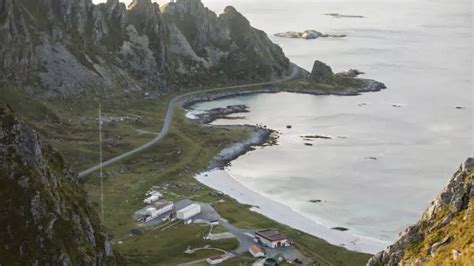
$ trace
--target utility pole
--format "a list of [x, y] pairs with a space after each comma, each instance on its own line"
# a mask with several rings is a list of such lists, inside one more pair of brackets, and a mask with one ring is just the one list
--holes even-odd
[[99, 145], [100, 173], [100, 190], [101, 210], [101, 219], [103, 224], [104, 222], [104, 202], [103, 183], [103, 172], [102, 165], [103, 161], [102, 146], [102, 118], [101, 109], [101, 105], [99, 102]]

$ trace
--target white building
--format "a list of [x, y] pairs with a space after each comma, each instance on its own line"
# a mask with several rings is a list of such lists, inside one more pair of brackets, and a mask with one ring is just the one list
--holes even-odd
[[206, 260], [208, 264], [213, 265], [221, 263], [226, 259], [224, 257], [220, 255], [215, 255], [217, 256], [212, 256], [207, 258]]
[[135, 213], [137, 219], [143, 218], [145, 222], [155, 219], [161, 215], [165, 214], [172, 211], [174, 208], [174, 204], [173, 202], [163, 201], [158, 201], [153, 203], [147, 207]]
[[259, 246], [255, 244], [253, 245], [249, 248], [249, 252], [251, 253], [253, 257], [264, 257], [265, 255], [265, 251]]
[[146, 204], [150, 204], [157, 201], [162, 198], [163, 198], [163, 195], [159, 192], [153, 191], [155, 192], [149, 193], [149, 197], [144, 200], [145, 205]]
[[187, 220], [195, 216], [201, 212], [201, 205], [194, 203], [184, 208], [177, 211], [176, 216], [178, 219], [183, 220]]
[[270, 248], [283, 247], [287, 247], [291, 245], [291, 241], [287, 237], [280, 234], [277, 230], [271, 229], [265, 229], [263, 230], [259, 230], [255, 232], [256, 236], [256, 239], [265, 246]]

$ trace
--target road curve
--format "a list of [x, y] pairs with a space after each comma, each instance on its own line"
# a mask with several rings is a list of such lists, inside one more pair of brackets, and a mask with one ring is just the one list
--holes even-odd
[[292, 64], [292, 71], [290, 75], [286, 78], [274, 81], [248, 84], [231, 86], [209, 89], [190, 92], [184, 94], [178, 95], [174, 97], [170, 100], [161, 131], [157, 134], [155, 138], [144, 144], [120, 155], [112, 158], [102, 163], [102, 166], [100, 163], [87, 169], [80, 172], [79, 175], [81, 178], [87, 175], [100, 169], [101, 166], [104, 167], [111, 165], [119, 161], [136, 153], [144, 150], [150, 147], [155, 144], [166, 136], [168, 132], [173, 116], [176, 103], [188, 96], [204, 93], [227, 90], [231, 89], [251, 87], [274, 84], [280, 83], [291, 80], [297, 76], [299, 72], [299, 69], [296, 65]]

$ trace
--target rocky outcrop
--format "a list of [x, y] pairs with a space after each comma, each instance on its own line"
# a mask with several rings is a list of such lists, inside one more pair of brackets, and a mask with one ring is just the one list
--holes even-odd
[[114, 252], [108, 237], [95, 211], [88, 200], [86, 193], [76, 175], [67, 169], [61, 156], [49, 147], [42, 144], [41, 139], [33, 129], [17, 120], [12, 110], [4, 105], [0, 105], [0, 198], [2, 202], [0, 209], [0, 226], [2, 230], [0, 234], [0, 265], [118, 265], [120, 260]]
[[314, 62], [313, 68], [311, 72], [308, 76], [308, 80], [312, 82], [330, 86], [335, 88], [336, 90], [343, 91], [350, 93], [356, 91], [359, 93], [362, 92], [370, 92], [379, 91], [386, 88], [385, 84], [371, 79], [356, 78], [361, 74], [365, 74], [360, 71], [355, 69], [351, 69], [345, 72], [334, 74], [330, 66], [318, 60]]
[[322, 62], [318, 60], [316, 60], [313, 65], [313, 66], [309, 79], [313, 82], [327, 84], [332, 84], [335, 82], [334, 75], [333, 71], [332, 71], [331, 67]]
[[401, 233], [395, 243], [377, 254], [369, 260], [368, 265], [404, 265], [421, 264], [444, 265], [466, 265], [474, 260], [473, 232], [474, 218], [474, 158], [469, 158], [462, 164], [442, 191], [431, 204], [431, 205], [423, 214], [420, 220], [414, 225], [410, 226]]
[[359, 76], [360, 75], [365, 74], [365, 73], [356, 69], [349, 69], [348, 71], [337, 73], [335, 74], [344, 77], [354, 78]]
[[278, 37], [289, 38], [296, 38], [308, 40], [312, 39], [323, 38], [329, 38], [327, 37], [336, 38], [342, 38], [347, 36], [343, 34], [339, 35], [335, 34], [325, 34], [315, 30], [307, 30], [303, 32], [299, 32], [291, 31], [278, 33], [274, 34], [274, 35]]
[[327, 13], [323, 15], [330, 16], [336, 18], [365, 18], [364, 16], [358, 15], [349, 15], [337, 13]]
[[271, 42], [264, 32], [254, 29], [244, 17], [232, 7], [227, 7], [220, 16], [207, 9], [199, 0], [176, 0], [161, 7], [150, 0], [134, 0], [128, 8], [117, 0], [111, 0], [95, 6], [91, 0], [0, 0], [0, 7], [0, 84], [17, 84], [31, 94], [43, 97], [99, 94], [103, 91], [120, 93], [132, 91], [164, 91], [185, 86], [194, 86], [246, 80], [267, 80], [285, 75], [289, 68], [289, 62], [279, 47]]
[[240, 113], [245, 113], [249, 112], [247, 106], [245, 105], [232, 105], [227, 107], [219, 108], [215, 108], [196, 115], [197, 119], [202, 123], [210, 123], [216, 120], [216, 119], [225, 118], [229, 115], [231, 114]]

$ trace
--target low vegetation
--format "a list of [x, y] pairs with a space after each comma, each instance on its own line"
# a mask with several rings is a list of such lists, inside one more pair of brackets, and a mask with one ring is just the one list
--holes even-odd
[[[173, 264], [205, 258], [220, 252], [202, 251], [192, 254], [183, 253], [188, 248], [198, 248], [206, 245], [232, 251], [237, 245], [236, 239], [229, 239], [217, 242], [203, 239], [209, 228], [198, 225], [188, 225], [178, 224], [167, 229], [141, 226], [133, 220], [133, 213], [143, 206], [143, 199], [146, 191], [152, 187], [168, 184], [169, 188], [162, 191], [167, 199], [174, 200], [189, 198], [198, 201], [211, 203], [222, 216], [237, 226], [244, 228], [260, 228], [273, 227], [288, 235], [303, 253], [321, 265], [365, 265], [369, 255], [349, 251], [271, 220], [249, 210], [249, 206], [244, 205], [201, 184], [193, 178], [195, 174], [205, 169], [213, 157], [223, 148], [231, 143], [248, 138], [250, 129], [242, 127], [220, 128], [203, 126], [186, 118], [182, 109], [177, 108], [169, 133], [165, 139], [147, 150], [132, 156], [104, 170], [104, 205], [105, 215], [104, 222], [112, 237], [114, 248], [118, 250], [133, 264]], [[41, 102], [32, 100], [15, 101], [15, 97], [22, 97], [21, 92], [10, 93], [2, 95], [6, 102], [16, 103], [15, 108], [56, 147], [61, 150], [74, 169], [79, 170], [98, 163], [98, 141], [97, 120], [98, 98], [91, 100], [77, 98], [67, 102], [50, 100]], [[137, 116], [138, 120], [104, 124], [104, 159], [110, 158], [148, 141], [160, 130], [169, 99], [175, 95], [171, 94], [157, 99], [145, 99], [143, 95], [131, 94], [119, 100], [110, 97], [102, 107], [103, 116]], [[93, 173], [88, 178], [85, 184], [90, 195], [96, 203], [100, 201], [100, 187], [97, 173]], [[227, 262], [250, 262], [254, 260], [248, 256], [242, 256]], [[138, 228], [144, 233], [140, 235], [130, 235], [129, 230]]]
[[[474, 199], [471, 198], [467, 208], [455, 214], [452, 220], [447, 225], [440, 227], [436, 227], [432, 231], [428, 228], [435, 226], [427, 221], [421, 230], [428, 232], [422, 240], [410, 246], [406, 251], [402, 261], [405, 262], [410, 262], [414, 261], [418, 258], [424, 258], [423, 262], [427, 265], [470, 265], [474, 260], [474, 232], [472, 226], [474, 223]], [[449, 214], [449, 210], [445, 207], [437, 212], [429, 221], [441, 221]], [[430, 257], [430, 251], [434, 243], [442, 241], [448, 237], [452, 239], [445, 244], [441, 245]], [[474, 174], [472, 174], [466, 179], [466, 183], [472, 182]], [[453, 255], [453, 253], [459, 253], [459, 256]], [[458, 257], [455, 261], [454, 257]]]

